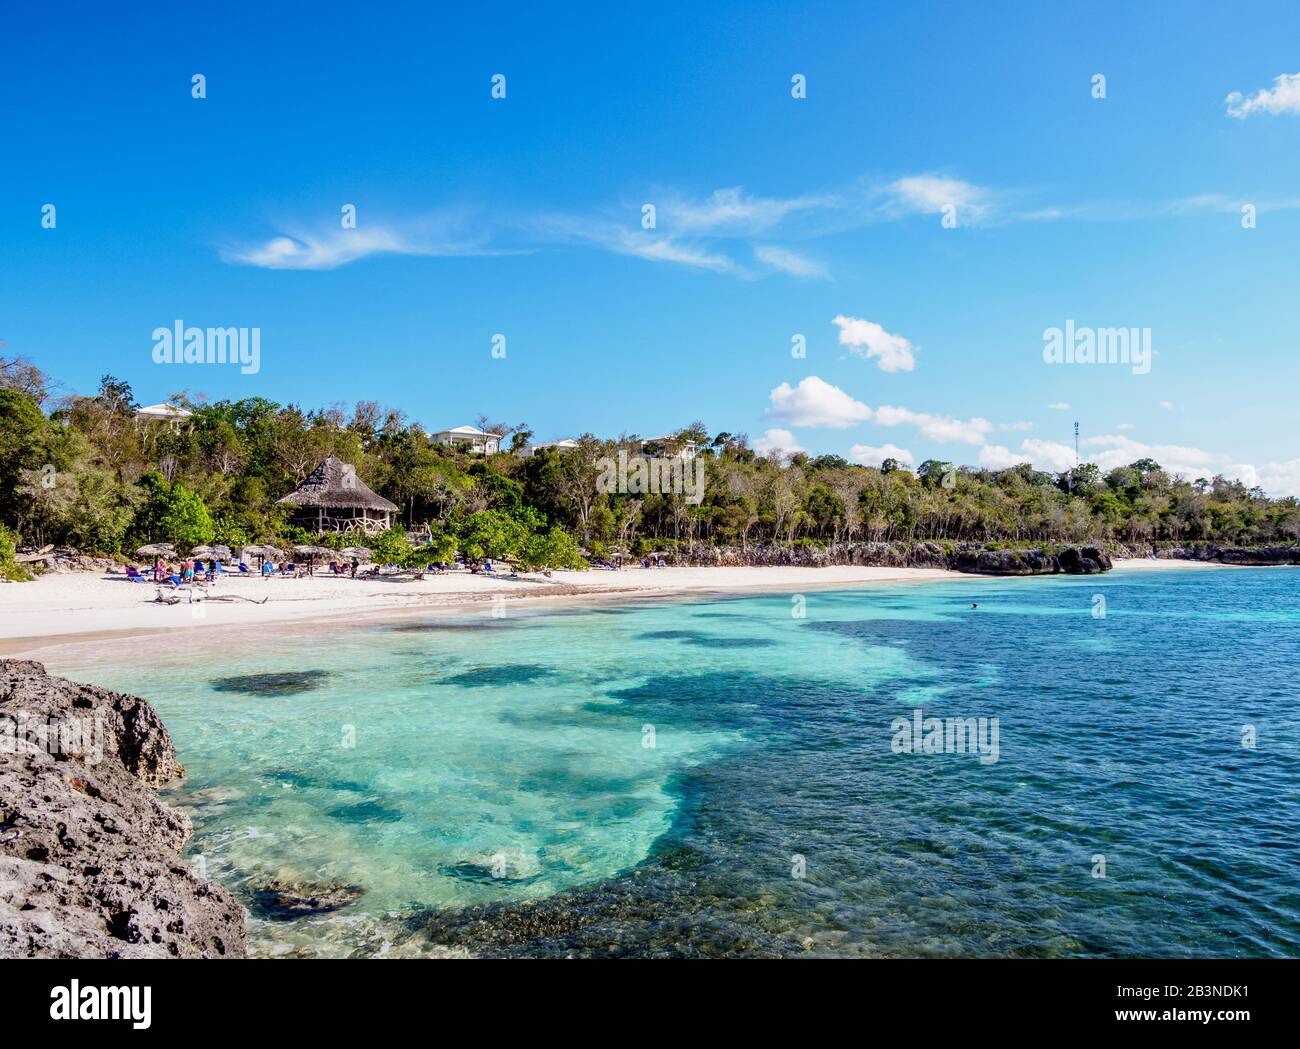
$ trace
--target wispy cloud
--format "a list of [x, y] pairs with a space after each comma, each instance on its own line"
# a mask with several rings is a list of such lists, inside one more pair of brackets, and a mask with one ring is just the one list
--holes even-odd
[[1243, 119], [1253, 114], [1279, 115], [1284, 114], [1300, 114], [1300, 73], [1278, 75], [1274, 79], [1272, 88], [1263, 88], [1248, 97], [1237, 91], [1231, 93], [1225, 98], [1227, 115], [1237, 119]]
[[371, 255], [392, 254], [415, 255], [436, 254], [432, 250], [407, 241], [393, 231], [381, 228], [341, 230], [322, 235], [299, 234], [295, 236], [279, 235], [262, 242], [240, 248], [222, 249], [221, 256], [226, 262], [272, 269], [331, 270]]
[[994, 206], [994, 193], [988, 189], [958, 178], [932, 174], [902, 177], [889, 184], [885, 190], [885, 209], [900, 214], [938, 215], [951, 207], [959, 224], [978, 223], [990, 216]]
[[771, 245], [757, 245], [754, 249], [754, 256], [761, 262], [788, 275], [808, 279], [828, 279], [830, 274], [822, 263], [791, 250]]
[[[838, 188], [786, 196], [763, 196], [739, 187], [721, 188], [701, 197], [663, 190], [586, 212], [503, 216], [496, 210], [449, 207], [429, 214], [377, 223], [370, 215], [354, 229], [279, 224], [273, 235], [233, 240], [219, 250], [228, 263], [272, 269], [331, 270], [371, 256], [470, 256], [514, 254], [574, 243], [630, 257], [750, 280], [777, 275], [806, 280], [830, 280], [830, 264], [804, 250], [802, 244], [884, 223], [930, 221], [951, 206], [958, 226], [1057, 221], [1138, 221], [1210, 211], [1233, 212], [1249, 204], [1257, 213], [1300, 208], [1300, 197], [1253, 199], [1212, 192], [1165, 201], [1087, 201], [1066, 205], [1041, 205], [1028, 190], [984, 186], [955, 175], [930, 172], [874, 180], [864, 177]], [[913, 370], [912, 346], [882, 330], [876, 340], [845, 346], [877, 361], [883, 370]], [[1270, 103], [1257, 96], [1241, 106], [1284, 111], [1300, 93], [1300, 74], [1279, 78]], [[642, 228], [642, 201], [655, 205], [655, 227]]]
[[368, 257], [384, 255], [433, 256], [474, 256], [506, 253], [489, 247], [489, 232], [481, 217], [461, 211], [444, 211], [412, 219], [399, 226], [389, 222], [363, 222], [355, 228], [286, 229], [267, 239], [226, 246], [219, 249], [220, 257], [228, 263], [272, 269], [303, 270], [332, 270]]
[[624, 227], [607, 218], [584, 218], [576, 216], [552, 214], [540, 217], [528, 223], [528, 232], [544, 242], [585, 244], [618, 254], [653, 261], [674, 263], [696, 269], [747, 277], [749, 273], [732, 258], [701, 243], [660, 234], [657, 230]]
[[721, 273], [739, 273], [743, 270], [733, 259], [697, 246], [687, 244], [665, 237], [652, 237], [642, 238], [633, 233], [618, 235], [604, 245], [614, 252], [654, 261], [670, 262]]
[[656, 205], [658, 223], [671, 235], [754, 236], [770, 230], [795, 214], [833, 209], [839, 206], [839, 199], [833, 194], [818, 194], [785, 198], [755, 196], [747, 193], [742, 186], [715, 190], [708, 198], [694, 201], [674, 194], [650, 194], [650, 199], [660, 195], [663, 201]]

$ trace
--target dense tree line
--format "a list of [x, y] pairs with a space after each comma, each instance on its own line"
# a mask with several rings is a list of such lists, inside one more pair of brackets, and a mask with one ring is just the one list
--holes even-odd
[[[398, 410], [369, 401], [314, 410], [255, 398], [209, 403], [179, 395], [172, 400], [193, 413], [181, 425], [137, 422], [130, 386], [106, 375], [95, 395], [54, 397], [41, 370], [22, 359], [0, 360], [0, 522], [27, 542], [67, 544], [87, 552], [120, 553], [150, 541], [288, 544], [311, 541], [276, 504], [331, 452], [354, 466], [363, 482], [398, 505], [403, 529], [421, 531], [440, 556], [514, 557], [530, 564], [577, 564], [579, 545], [596, 557], [619, 547], [634, 553], [697, 542], [738, 546], [904, 540], [958, 540], [1011, 543], [1209, 541], [1239, 544], [1293, 542], [1300, 538], [1300, 507], [1294, 498], [1272, 500], [1225, 477], [1183, 479], [1147, 459], [1103, 473], [1093, 463], [1053, 476], [1025, 464], [993, 472], [930, 459], [913, 472], [890, 460], [877, 469], [854, 465], [837, 456], [759, 455], [742, 435], [713, 434], [697, 421], [663, 447], [642, 447], [633, 435], [612, 440], [583, 435], [574, 449], [521, 454], [531, 435], [525, 425], [504, 425], [480, 416], [479, 427], [509, 435], [508, 449], [485, 459], [431, 443], [423, 428]], [[683, 493], [602, 491], [601, 464], [623, 452], [672, 455], [685, 440], [695, 440], [706, 483], [699, 503]], [[405, 536], [395, 533], [366, 543], [397, 560]]]

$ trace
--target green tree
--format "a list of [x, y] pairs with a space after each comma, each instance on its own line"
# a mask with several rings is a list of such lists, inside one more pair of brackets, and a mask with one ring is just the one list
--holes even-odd
[[147, 474], [138, 483], [145, 497], [136, 512], [132, 527], [132, 545], [149, 542], [170, 542], [183, 549], [212, 542], [215, 532], [213, 521], [201, 498], [179, 482], [172, 483], [156, 472]]

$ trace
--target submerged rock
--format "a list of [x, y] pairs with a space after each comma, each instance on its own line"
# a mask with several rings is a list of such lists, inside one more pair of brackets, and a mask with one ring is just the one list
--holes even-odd
[[253, 893], [251, 907], [254, 913], [269, 920], [284, 921], [336, 911], [350, 904], [363, 895], [365, 891], [361, 886], [341, 883], [286, 882], [275, 880]]
[[40, 662], [0, 660], [0, 957], [245, 957], [246, 945], [243, 910], [228, 890], [195, 877], [178, 853], [193, 831], [187, 815], [164, 804], [153, 788], [185, 774], [168, 733], [153, 709], [143, 699], [48, 676]]
[[340, 806], [329, 810], [326, 814], [332, 818], [351, 823], [390, 822], [398, 822], [403, 818], [400, 811], [374, 800], [368, 800], [356, 804]]
[[444, 678], [440, 683], [456, 685], [469, 688], [476, 687], [499, 687], [529, 683], [557, 676], [557, 671], [550, 667], [534, 664], [503, 664], [495, 666], [476, 667]]
[[220, 692], [231, 692], [270, 697], [298, 694], [320, 688], [329, 677], [329, 672], [320, 670], [294, 672], [250, 674], [215, 679], [210, 683], [213, 690]]

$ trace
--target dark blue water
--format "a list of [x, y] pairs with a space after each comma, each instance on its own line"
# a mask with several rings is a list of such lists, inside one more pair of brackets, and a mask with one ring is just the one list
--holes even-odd
[[[197, 846], [237, 890], [297, 862], [296, 875], [370, 884], [372, 927], [350, 950], [464, 949], [477, 954], [1109, 956], [1256, 956], [1300, 954], [1300, 572], [1291, 569], [1187, 569], [1076, 579], [987, 580], [807, 593], [803, 617], [789, 595], [525, 616], [484, 629], [377, 630], [348, 642], [376, 654], [374, 667], [335, 671], [329, 688], [311, 696], [205, 693], [201, 728], [190, 679], [161, 680], [152, 694], [191, 769], [190, 790], [234, 789], [239, 797], [197, 812]], [[984, 719], [986, 745], [996, 718], [996, 752], [898, 752], [899, 720], [919, 708], [924, 718]], [[327, 745], [335, 706], [355, 714], [359, 702], [377, 703], [395, 724], [390, 745], [368, 758]], [[319, 741], [285, 748], [284, 721], [300, 724], [304, 705], [326, 725]], [[298, 946], [340, 952], [336, 924], [298, 926]], [[510, 853], [505, 877], [491, 874], [495, 842]], [[307, 777], [287, 788], [266, 765]], [[399, 743], [428, 729], [423, 749]], [[390, 682], [384, 697], [374, 695], [374, 674]], [[256, 749], [275, 739], [278, 759]]]

